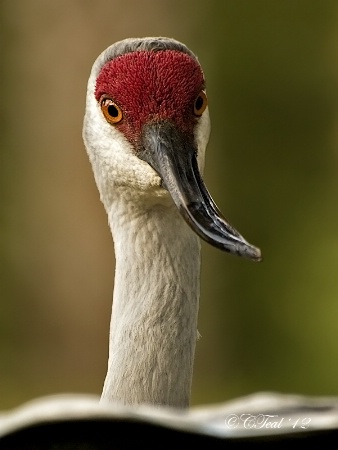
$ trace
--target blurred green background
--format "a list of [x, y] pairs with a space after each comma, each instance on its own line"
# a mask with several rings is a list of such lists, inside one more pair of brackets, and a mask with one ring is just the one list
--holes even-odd
[[213, 132], [207, 154], [206, 183], [220, 209], [248, 240], [262, 249], [265, 262], [257, 264], [226, 254], [203, 243], [202, 286], [199, 327], [202, 337], [198, 342], [191, 404], [218, 402], [258, 391], [270, 390], [315, 395], [338, 395], [338, 81], [338, 2], [334, 0], [252, 0], [194, 1], [162, 0], [90, 1], [2, 0], [0, 4], [1, 34], [1, 258], [0, 325], [0, 410], [13, 407], [35, 397], [62, 392], [86, 392], [100, 394], [106, 370], [114, 267], [113, 244], [81, 138], [87, 78], [96, 56], [112, 42], [128, 37], [161, 35], [183, 40], [198, 56], [206, 73]]

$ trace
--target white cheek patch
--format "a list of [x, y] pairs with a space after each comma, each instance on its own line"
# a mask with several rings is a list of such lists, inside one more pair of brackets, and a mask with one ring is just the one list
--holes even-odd
[[200, 118], [197, 125], [195, 129], [195, 138], [198, 149], [198, 153], [197, 158], [198, 163], [201, 174], [203, 174], [205, 162], [205, 153], [207, 145], [209, 140], [211, 128], [210, 125], [210, 120], [208, 106]]

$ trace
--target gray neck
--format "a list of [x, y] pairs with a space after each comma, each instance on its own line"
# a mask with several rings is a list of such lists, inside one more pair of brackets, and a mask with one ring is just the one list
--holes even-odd
[[110, 334], [110, 340], [108, 370], [102, 395], [104, 400], [121, 402], [125, 404], [141, 404], [166, 405], [176, 407], [186, 407], [189, 403], [195, 347], [197, 336], [197, 321], [199, 296], [200, 244], [198, 239], [183, 220], [171, 202], [166, 206], [159, 204], [146, 208], [142, 205], [138, 207], [121, 201], [115, 203], [108, 212], [115, 245], [116, 265], [114, 294]]

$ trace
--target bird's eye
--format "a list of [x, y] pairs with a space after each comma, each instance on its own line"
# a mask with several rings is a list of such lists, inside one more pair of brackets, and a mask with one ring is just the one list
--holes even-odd
[[207, 106], [208, 100], [207, 102], [207, 97], [204, 91], [202, 90], [198, 95], [194, 103], [194, 114], [197, 116], [201, 116], [202, 114], [205, 110]]
[[104, 97], [102, 97], [100, 101], [100, 106], [103, 113], [106, 119], [110, 124], [114, 124], [118, 123], [122, 120], [123, 116], [121, 108], [114, 102], [110, 98]]

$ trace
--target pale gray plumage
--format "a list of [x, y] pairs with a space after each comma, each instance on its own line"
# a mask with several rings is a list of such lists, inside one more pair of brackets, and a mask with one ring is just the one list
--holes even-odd
[[[83, 136], [101, 198], [107, 212], [115, 246], [116, 264], [113, 306], [111, 325], [108, 369], [102, 396], [104, 400], [133, 404], [147, 403], [185, 408], [189, 403], [197, 329], [200, 265], [200, 243], [198, 237], [183, 219], [167, 190], [162, 187], [164, 179], [148, 163], [140, 159], [133, 145], [119, 129], [106, 121], [95, 96], [96, 80], [102, 68], [108, 61], [131, 52], [173, 50], [185, 53], [195, 60], [198, 60], [187, 47], [175, 40], [166, 38], [146, 38], [142, 39], [128, 39], [112, 45], [97, 58], [89, 78]], [[200, 172], [203, 172], [205, 150], [211, 129], [207, 107], [194, 127], [194, 146]], [[239, 247], [235, 252], [253, 251], [257, 260], [260, 256], [259, 250], [252, 247], [234, 230], [229, 226], [231, 237]]]

